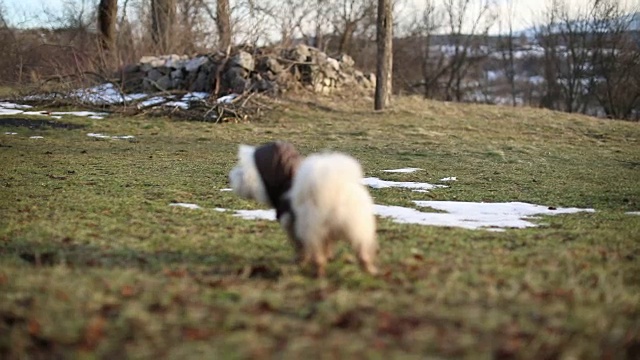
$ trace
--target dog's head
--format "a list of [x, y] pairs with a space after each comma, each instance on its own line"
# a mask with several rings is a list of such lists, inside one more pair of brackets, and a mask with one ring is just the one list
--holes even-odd
[[254, 154], [256, 149], [255, 147], [246, 145], [240, 145], [238, 152], [238, 164], [229, 172], [229, 179], [231, 187], [235, 193], [241, 197], [258, 201], [264, 204], [269, 204], [269, 198], [264, 185], [256, 167]]

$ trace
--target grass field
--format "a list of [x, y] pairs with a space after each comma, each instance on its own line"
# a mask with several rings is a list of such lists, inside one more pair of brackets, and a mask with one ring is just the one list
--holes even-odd
[[[0, 119], [0, 216], [0, 359], [88, 358], [238, 359], [251, 358], [410, 358], [635, 359], [640, 358], [640, 216], [627, 213], [640, 210], [640, 124], [538, 110], [440, 103], [399, 97], [388, 112], [373, 114], [368, 103], [323, 99], [282, 101], [259, 122], [215, 124], [144, 117], [122, 118], [114, 115], [102, 120], [68, 117], [58, 121], [76, 125], [67, 128], [10, 126]], [[544, 217], [538, 227], [500, 232], [402, 224], [378, 218], [381, 275], [373, 278], [359, 271], [349, 247], [341, 246], [325, 280], [316, 280], [292, 263], [293, 252], [275, 221], [245, 220], [213, 208], [256, 209], [260, 206], [223, 191], [239, 142], [255, 144], [275, 139], [291, 140], [304, 154], [329, 148], [350, 153], [361, 161], [367, 175], [391, 180], [433, 182], [452, 175], [459, 179], [448, 187], [421, 194], [404, 189], [371, 189], [376, 204], [414, 207], [412, 200], [519, 201], [555, 207], [594, 208], [596, 212]], [[408, 174], [380, 173], [381, 169], [416, 167], [426, 170]], [[128, 140], [92, 138], [87, 133], [136, 136]], [[194, 210], [169, 206], [173, 202], [197, 203], [204, 209]]]

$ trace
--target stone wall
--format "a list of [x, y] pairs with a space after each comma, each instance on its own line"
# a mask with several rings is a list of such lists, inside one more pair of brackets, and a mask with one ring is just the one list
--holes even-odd
[[353, 59], [347, 55], [334, 58], [312, 47], [301, 44], [293, 48], [277, 51], [271, 51], [267, 49], [258, 49], [236, 48], [227, 56], [220, 52], [192, 57], [175, 55], [145, 56], [140, 59], [139, 63], [125, 66], [120, 73], [123, 88], [125, 92], [152, 92], [178, 90], [198, 92], [212, 92], [217, 90], [219, 95], [249, 91], [262, 92], [276, 92], [302, 86], [319, 93], [328, 94], [341, 89], [372, 91], [375, 87], [375, 75], [364, 73], [355, 69]]

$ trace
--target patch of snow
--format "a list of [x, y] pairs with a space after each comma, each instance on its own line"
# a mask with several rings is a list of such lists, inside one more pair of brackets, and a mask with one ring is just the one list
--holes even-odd
[[14, 115], [18, 114], [23, 113], [23, 111], [18, 109], [8, 109], [0, 107], [0, 115]]
[[167, 100], [166, 98], [159, 96], [155, 96], [153, 97], [145, 100], [137, 104], [137, 106], [139, 109], [151, 106], [160, 104], [166, 102]]
[[78, 99], [83, 102], [96, 105], [101, 105], [116, 104], [138, 100], [148, 97], [148, 95], [143, 93], [129, 94], [124, 94], [111, 83], [107, 83], [89, 88], [81, 89], [71, 92], [70, 96]]
[[102, 118], [104, 116], [108, 115], [108, 113], [97, 112], [87, 111], [73, 111], [69, 112], [51, 112], [51, 115], [69, 115], [81, 117], [98, 117]]
[[435, 185], [427, 183], [413, 182], [404, 182], [388, 181], [373, 177], [363, 178], [363, 184], [371, 187], [379, 189], [384, 188], [395, 187], [406, 188], [415, 190], [419, 189], [424, 190], [430, 190], [436, 188], [445, 188], [448, 186], [442, 185]]
[[446, 177], [439, 180], [443, 182], [453, 181], [457, 181], [457, 177]]
[[383, 170], [381, 170], [385, 172], [396, 173], [410, 173], [421, 170], [423, 169], [419, 168], [402, 168], [400, 169]]
[[244, 219], [251, 220], [276, 220], [276, 214], [275, 210], [271, 209], [269, 210], [235, 210], [234, 216], [240, 217]]
[[223, 96], [217, 99], [216, 102], [216, 103], [220, 104], [221, 103], [227, 104], [225, 103], [230, 103], [236, 98], [240, 95], [234, 93], [224, 96]]
[[88, 133], [87, 136], [96, 138], [111, 139], [116, 139], [114, 140], [123, 139], [132, 139], [136, 137], [131, 135], [115, 136], [111, 136], [98, 133]]
[[25, 109], [32, 108], [32, 106], [13, 103], [7, 102], [0, 102], [0, 108], [9, 109]]
[[[498, 203], [485, 203], [442, 201], [413, 201], [417, 206], [428, 207], [445, 212], [444, 213], [424, 212], [411, 208], [388, 205], [374, 205], [374, 213], [378, 216], [392, 219], [395, 222], [403, 224], [413, 224], [429, 226], [457, 227], [467, 229], [479, 229], [493, 231], [502, 231], [513, 228], [526, 228], [539, 226], [529, 220], [536, 219], [535, 215], [552, 215], [582, 212], [594, 212], [594, 209], [566, 208], [558, 208], [552, 211], [548, 207], [520, 202]], [[223, 208], [215, 208], [214, 210], [219, 212], [234, 211], [234, 216], [249, 220], [267, 220], [272, 221], [276, 220], [275, 210], [230, 210]], [[170, 206], [180, 206], [193, 209], [202, 209], [196, 204], [174, 203]]]
[[640, 215], [640, 211], [633, 211], [629, 212], [624, 213], [626, 214], [631, 215]]
[[172, 203], [168, 206], [182, 207], [190, 209], [201, 209], [201, 207], [200, 206], [196, 204], [186, 203]]
[[440, 226], [454, 226], [472, 229], [485, 228], [522, 228], [538, 226], [527, 220], [534, 219], [536, 215], [553, 215], [583, 212], [594, 212], [594, 209], [567, 208], [559, 208], [552, 210], [546, 206], [532, 204], [520, 202], [496, 203], [486, 203], [443, 201], [413, 201], [417, 206], [433, 208], [447, 213], [410, 213], [420, 224]]
[[189, 108], [189, 104], [185, 102], [181, 101], [171, 101], [163, 104], [163, 106], [176, 107], [185, 110]]
[[41, 136], [32, 136], [28, 138], [32, 139], [42, 139], [45, 137]]
[[206, 99], [210, 94], [206, 92], [190, 92], [186, 94], [181, 98], [181, 101], [197, 101]]
[[234, 189], [228, 188], [224, 188], [219, 190], [222, 192], [226, 192], [231, 191]]
[[17, 135], [17, 133], [13, 132], [5, 132], [5, 135]]

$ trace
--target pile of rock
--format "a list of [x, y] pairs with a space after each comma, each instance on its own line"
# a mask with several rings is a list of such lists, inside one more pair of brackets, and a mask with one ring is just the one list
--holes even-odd
[[353, 59], [347, 55], [334, 58], [315, 48], [301, 44], [296, 47], [275, 52], [267, 49], [236, 48], [228, 56], [221, 52], [193, 57], [172, 55], [142, 57], [138, 64], [125, 66], [120, 73], [122, 86], [125, 92], [152, 92], [178, 90], [197, 92], [216, 92], [220, 95], [231, 93], [282, 91], [295, 87], [303, 86], [320, 93], [328, 94], [340, 89], [357, 89], [368, 91], [375, 88], [375, 75], [364, 73], [355, 69]]

